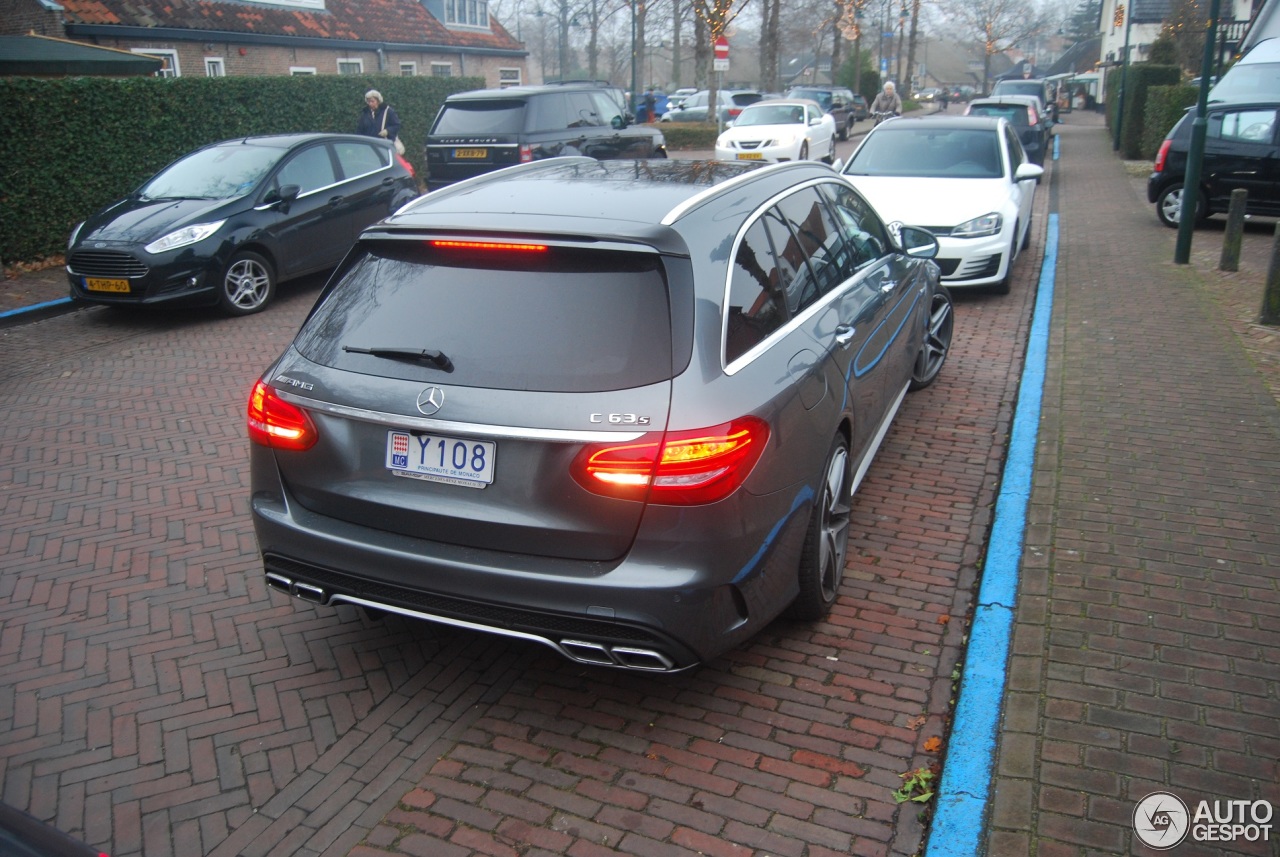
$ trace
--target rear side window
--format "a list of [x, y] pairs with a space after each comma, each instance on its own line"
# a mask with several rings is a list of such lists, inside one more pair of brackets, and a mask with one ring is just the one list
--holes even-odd
[[[537, 251], [441, 250], [419, 240], [361, 244], [363, 253], [328, 291], [300, 332], [294, 344], [307, 359], [353, 372], [485, 388], [550, 392], [591, 392], [632, 388], [669, 380], [673, 372], [671, 316], [663, 267], [656, 254], [553, 248]], [[344, 351], [344, 347], [368, 349], [403, 348], [441, 352], [453, 366], [449, 373], [428, 364]]]
[[336, 178], [328, 149], [325, 145], [309, 147], [298, 153], [283, 166], [277, 176], [277, 185], [299, 185], [301, 196], [336, 183]]
[[[774, 252], [774, 244], [765, 225], [768, 217], [763, 217], [749, 227], [739, 245], [732, 269], [728, 299], [725, 362], [730, 364], [784, 325], [789, 317], [785, 303], [785, 287], [795, 275], [794, 267], [777, 259]], [[775, 232], [783, 228], [774, 209], [773, 221]]]
[[334, 146], [345, 179], [351, 179], [377, 171], [387, 166], [386, 158], [376, 147], [362, 143], [342, 142]]
[[525, 102], [518, 100], [484, 100], [467, 102], [446, 103], [437, 117], [435, 124], [430, 133], [436, 135], [516, 134], [524, 129]]
[[1271, 142], [1276, 120], [1276, 109], [1255, 109], [1210, 113], [1207, 133], [1210, 138], [1220, 138], [1224, 141], [1267, 144]]

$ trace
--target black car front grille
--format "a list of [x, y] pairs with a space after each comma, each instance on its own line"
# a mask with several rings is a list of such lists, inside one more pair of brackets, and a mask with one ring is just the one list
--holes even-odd
[[72, 254], [67, 265], [73, 274], [81, 276], [116, 278], [138, 278], [146, 276], [149, 270], [145, 264], [129, 253], [111, 250], [82, 250]]
[[654, 647], [661, 643], [656, 636], [628, 625], [493, 605], [429, 593], [389, 584], [357, 579], [312, 565], [269, 554], [263, 557], [266, 570], [294, 580], [319, 586], [328, 596], [345, 594], [382, 604], [401, 607], [426, 614], [465, 621], [497, 629], [506, 629], [550, 638], [575, 637]]

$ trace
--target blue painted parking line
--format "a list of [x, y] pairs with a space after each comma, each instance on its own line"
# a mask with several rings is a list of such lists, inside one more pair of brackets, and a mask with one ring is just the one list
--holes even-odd
[[968, 645], [958, 704], [952, 725], [942, 778], [925, 857], [971, 857], [984, 851], [986, 819], [1015, 611], [1028, 502], [1030, 497], [1045, 374], [1054, 289], [1059, 230], [1057, 213], [1048, 216], [1046, 246], [1006, 464]]
[[1053, 160], [1058, 160], [1059, 156], [1060, 136], [1055, 135], [1053, 139]]
[[71, 298], [64, 298], [20, 308], [0, 312], [0, 320], [18, 317], [27, 314], [60, 307], [72, 303]]

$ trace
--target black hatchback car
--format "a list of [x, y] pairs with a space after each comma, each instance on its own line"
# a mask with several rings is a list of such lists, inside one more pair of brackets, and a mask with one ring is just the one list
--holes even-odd
[[427, 186], [430, 191], [507, 166], [560, 156], [583, 155], [600, 160], [666, 158], [665, 137], [654, 127], [633, 124], [624, 104], [618, 100], [615, 88], [572, 83], [471, 91], [448, 96], [438, 112], [426, 143]]
[[365, 227], [390, 214], [419, 194], [411, 168], [386, 140], [351, 135], [295, 134], [232, 139], [206, 146], [175, 161], [123, 199], [109, 205], [72, 229], [66, 268], [73, 300], [116, 305], [216, 305], [230, 315], [243, 315], [263, 310], [273, 297], [277, 282], [335, 267]]
[[938, 245], [927, 231], [902, 226], [900, 240], [841, 176], [811, 161], [766, 166], [708, 161], [595, 161], [578, 156], [524, 165], [430, 194], [368, 231], [328, 285], [292, 344], [253, 388], [248, 408], [253, 518], [270, 588], [319, 605], [352, 604], [543, 643], [578, 662], [647, 671], [680, 671], [737, 645], [784, 611], [810, 621], [825, 615], [841, 591], [853, 496], [907, 391], [932, 384], [942, 368], [952, 337], [952, 302], [930, 257]]
[[1017, 133], [1030, 162], [1043, 166], [1052, 136], [1052, 126], [1042, 114], [1038, 99], [1030, 96], [1008, 95], [974, 99], [968, 103], [964, 115], [971, 116], [984, 116], [1004, 118]]
[[839, 140], [848, 140], [856, 122], [869, 118], [869, 109], [865, 98], [844, 87], [814, 86], [792, 87], [786, 94], [786, 98], [803, 98], [815, 101], [835, 119]]
[[[1200, 223], [1214, 214], [1228, 211], [1232, 191], [1238, 188], [1247, 191], [1246, 212], [1255, 215], [1280, 216], [1280, 125], [1277, 121], [1278, 102], [1209, 104], [1205, 145], [1199, 193], [1196, 198], [1195, 220]], [[1162, 223], [1175, 229], [1179, 224], [1184, 197], [1183, 186], [1195, 109], [1183, 116], [1166, 137], [1159, 149], [1147, 187], [1148, 201], [1155, 204], [1157, 214]]]

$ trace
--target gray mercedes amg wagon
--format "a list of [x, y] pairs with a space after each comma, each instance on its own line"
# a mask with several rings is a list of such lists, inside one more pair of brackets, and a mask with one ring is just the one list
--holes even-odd
[[953, 334], [952, 305], [931, 258], [938, 244], [926, 230], [887, 227], [845, 179], [824, 165], [800, 162], [770, 166], [690, 161], [600, 161], [577, 157], [546, 160], [487, 174], [426, 195], [366, 231], [331, 279], [291, 345], [254, 386], [248, 406], [254, 522], [270, 588], [313, 603], [354, 605], [539, 642], [586, 664], [650, 671], [681, 671], [735, 647], [783, 612], [804, 621], [822, 618], [840, 593], [853, 496], [907, 391], [932, 384], [943, 366]]

